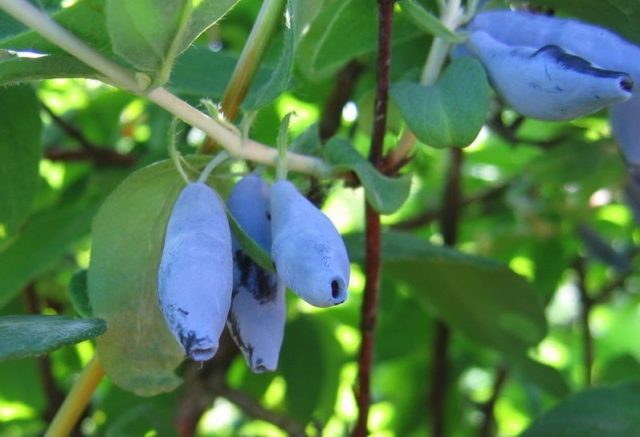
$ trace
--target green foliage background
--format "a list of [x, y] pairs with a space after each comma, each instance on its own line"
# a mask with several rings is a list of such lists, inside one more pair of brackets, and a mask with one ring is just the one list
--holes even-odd
[[[421, 98], [414, 87], [432, 38], [400, 8], [396, 9], [391, 70], [393, 104], [385, 144], [389, 150], [398, 142], [404, 119], [423, 142], [396, 179], [379, 174], [365, 159], [371, 139], [377, 26], [374, 0], [289, 0], [292, 27], [279, 26], [242, 108], [259, 110], [249, 133], [252, 139], [274, 145], [282, 117], [294, 110], [290, 131], [291, 149], [324, 157], [337, 173], [354, 171], [364, 187], [353, 188], [340, 179], [317, 180], [294, 174], [295, 183], [322, 205], [344, 235], [353, 265], [349, 300], [339, 307], [318, 311], [289, 293], [287, 327], [278, 372], [252, 375], [241, 357], [232, 351], [222, 382], [200, 383], [205, 372], [183, 363], [154, 303], [155, 278], [146, 275], [157, 265], [163, 225], [181, 182], [167, 159], [167, 135], [172, 116], [140, 97], [99, 83], [97, 73], [0, 12], [0, 48], [49, 54], [45, 58], [19, 57], [0, 50], [0, 307], [0, 322], [0, 436], [41, 434], [76, 376], [99, 349], [108, 374], [80, 425], [82, 435], [174, 435], [194, 404], [205, 403], [197, 435], [285, 435], [282, 429], [241, 408], [249, 402], [302, 427], [310, 435], [346, 435], [358, 416], [354, 400], [363, 284], [363, 209], [365, 198], [383, 215], [382, 282], [377, 324], [370, 429], [375, 436], [427, 436], [432, 419], [428, 404], [435, 321], [443, 320], [453, 329], [447, 359], [447, 431], [452, 436], [477, 435], [490, 404], [497, 435], [596, 435], [623, 436], [638, 428], [640, 389], [640, 300], [637, 256], [640, 234], [625, 195], [627, 173], [603, 112], [564, 124], [529, 120], [487, 98], [486, 81], [475, 64], [457, 64]], [[52, 0], [37, 2], [81, 38], [122, 65], [139, 69], [152, 83], [162, 80], [175, 59], [166, 87], [196, 106], [201, 98], [220, 99], [256, 17], [261, 2], [202, 0], [195, 9], [212, 20], [190, 19], [182, 30], [174, 18], [156, 27], [155, 2], [80, 0], [65, 8]], [[640, 41], [640, 5], [626, 1], [537, 1], [531, 2], [610, 27], [636, 42]], [[460, 227], [457, 248], [444, 248], [438, 223], [451, 147], [467, 144], [479, 129], [489, 105], [489, 116], [475, 141], [464, 150]], [[329, 99], [347, 63], [356, 61], [361, 71], [333, 139], [322, 145], [318, 132], [334, 110]], [[180, 152], [193, 155], [203, 138], [200, 132], [184, 125], [177, 139]], [[443, 111], [449, 117], [433, 127], [411, 111], [423, 99], [429, 100], [424, 113]], [[594, 352], [593, 363], [585, 365], [585, 308]], [[168, 1], [158, 14], [173, 17], [183, 12], [183, 2]], [[446, 109], [452, 101], [469, 98], [467, 113]], [[229, 191], [228, 177], [210, 181], [223, 195]], [[223, 18], [188, 45], [189, 40], [226, 12]], [[435, 0], [419, 2], [430, 11], [437, 10]], [[188, 161], [197, 169], [207, 160], [196, 157]], [[452, 122], [463, 128], [444, 131]], [[235, 163], [230, 170], [247, 170]]]

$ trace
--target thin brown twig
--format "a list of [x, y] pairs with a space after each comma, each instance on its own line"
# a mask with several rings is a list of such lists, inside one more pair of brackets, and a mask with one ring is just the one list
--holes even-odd
[[[356, 397], [358, 408], [358, 418], [352, 434], [356, 437], [363, 437], [368, 434], [367, 425], [371, 400], [371, 393], [370, 388], [375, 338], [375, 330], [380, 282], [380, 274], [381, 264], [380, 255], [381, 239], [380, 216], [369, 204], [365, 202], [366, 228], [365, 250], [366, 254], [365, 266], [366, 280], [361, 315], [361, 345], [358, 362], [359, 367], [358, 382]], [[374, 107], [374, 120], [369, 160], [377, 169], [382, 160], [384, 135], [386, 130], [389, 81], [389, 68], [391, 61], [391, 36], [392, 32], [394, 0], [378, 0], [378, 48], [376, 96]]]
[[57, 126], [69, 137], [73, 139], [80, 145], [80, 149], [70, 150], [59, 148], [48, 148], [45, 152], [45, 157], [50, 160], [55, 161], [88, 161], [100, 166], [117, 166], [128, 167], [134, 165], [138, 159], [135, 156], [127, 154], [122, 154], [110, 148], [102, 147], [97, 146], [87, 139], [85, 135], [74, 125], [52, 111], [48, 106], [41, 102], [40, 104], [43, 109]]
[[365, 68], [358, 60], [353, 60], [340, 70], [336, 77], [335, 85], [323, 109], [323, 115], [319, 125], [319, 133], [320, 139], [323, 143], [334, 136], [340, 127], [343, 108], [352, 96], [358, 80]]
[[478, 433], [478, 437], [489, 437], [494, 435], [495, 419], [494, 414], [495, 406], [503, 388], [508, 378], [509, 373], [507, 367], [501, 366], [497, 368], [490, 398], [480, 407], [483, 414], [483, 419]]
[[[432, 345], [432, 366], [430, 374], [430, 388], [428, 398], [428, 408], [431, 418], [431, 436], [436, 437], [442, 437], [446, 435], [446, 397], [448, 386], [447, 380], [448, 376], [448, 352], [451, 334], [449, 327], [442, 320], [436, 320], [435, 325], [435, 335]], [[450, 160], [448, 173], [443, 194], [440, 219], [440, 227], [445, 246], [455, 246], [458, 236], [458, 229], [460, 218], [461, 190], [461, 173], [463, 158], [463, 150], [458, 148], [452, 148], [450, 152]]]
[[[512, 179], [503, 183], [479, 192], [473, 195], [461, 199], [457, 207], [461, 209], [477, 203], [489, 202], [503, 195], [509, 187], [512, 181]], [[441, 218], [442, 208], [432, 208], [424, 211], [420, 214], [393, 225], [393, 228], [401, 230], [409, 230], [425, 226]]]
[[586, 281], [587, 270], [586, 261], [583, 257], [577, 257], [572, 264], [577, 277], [577, 287], [580, 298], [580, 320], [582, 332], [583, 352], [583, 360], [584, 382], [585, 387], [590, 387], [592, 380], [592, 372], [594, 357], [593, 339], [590, 324], [590, 314], [594, 303], [592, 298], [589, 294]]

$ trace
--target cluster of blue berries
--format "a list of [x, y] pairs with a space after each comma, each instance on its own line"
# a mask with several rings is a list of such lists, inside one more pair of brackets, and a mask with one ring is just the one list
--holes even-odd
[[227, 201], [228, 210], [242, 229], [260, 246], [271, 255], [276, 274], [263, 269], [246, 253], [230, 229], [223, 202], [215, 191], [203, 182], [188, 183], [179, 195], [171, 213], [166, 231], [162, 256], [158, 272], [158, 298], [162, 312], [171, 331], [188, 356], [195, 361], [209, 360], [215, 355], [225, 323], [253, 372], [272, 371], [276, 369], [286, 321], [285, 290], [289, 288], [310, 304], [321, 307], [336, 305], [346, 301], [350, 274], [349, 258], [342, 239], [332, 222], [288, 181], [280, 179], [271, 186], [256, 174], [248, 174], [235, 185]]

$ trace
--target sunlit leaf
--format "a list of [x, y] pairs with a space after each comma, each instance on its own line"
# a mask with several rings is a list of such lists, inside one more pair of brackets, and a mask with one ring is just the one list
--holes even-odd
[[[416, 236], [397, 232], [388, 232], [383, 235], [382, 255], [385, 275], [410, 291], [414, 298], [435, 315], [448, 323], [472, 340], [510, 355], [523, 355], [527, 348], [538, 343], [546, 334], [546, 322], [540, 298], [528, 282], [504, 265], [487, 259], [464, 254], [449, 248], [432, 245]], [[351, 260], [360, 261], [364, 259], [362, 235], [351, 235], [345, 237]]]

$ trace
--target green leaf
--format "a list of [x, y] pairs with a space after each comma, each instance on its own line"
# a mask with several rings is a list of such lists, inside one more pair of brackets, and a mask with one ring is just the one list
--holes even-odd
[[347, 140], [335, 137], [325, 145], [325, 155], [328, 162], [334, 166], [334, 172], [354, 171], [365, 189], [365, 196], [374, 209], [383, 214], [391, 214], [401, 207], [410, 193], [411, 181], [411, 175], [404, 175], [397, 178], [386, 177], [378, 172], [367, 159], [360, 155]]
[[165, 161], [148, 166], [130, 175], [107, 199], [98, 212], [92, 226], [93, 242], [88, 278], [89, 298], [95, 316], [105, 319], [109, 326], [109, 331], [97, 341], [98, 354], [107, 374], [114, 383], [124, 389], [142, 396], [149, 396], [175, 389], [181, 383], [174, 371], [184, 358], [184, 352], [169, 330], [157, 302], [157, 271], [160, 260], [166, 224], [178, 194], [185, 185], [171, 163]]
[[[311, 23], [308, 29], [301, 40], [297, 55], [297, 64], [305, 75], [314, 80], [326, 79], [351, 59], [369, 53], [375, 52], [377, 45], [377, 8], [375, 0], [326, 0], [322, 9]], [[397, 44], [418, 37], [422, 33], [401, 14], [396, 13], [394, 18], [393, 43]]]
[[424, 32], [441, 38], [450, 43], [460, 43], [465, 39], [463, 38], [443, 25], [439, 19], [425, 9], [419, 4], [412, 0], [407, 0], [400, 2], [403, 11], [411, 22]]
[[312, 418], [316, 418], [321, 421], [326, 421], [333, 411], [339, 381], [339, 377], [342, 361], [340, 348], [332, 334], [320, 321], [304, 317], [299, 317], [286, 325], [286, 331], [279, 364], [279, 369], [287, 384], [287, 410], [294, 418], [306, 423]]
[[477, 60], [470, 58], [461, 58], [454, 61], [444, 72], [440, 79], [433, 86], [423, 86], [416, 83], [398, 83], [391, 88], [390, 94], [397, 104], [406, 123], [420, 141], [430, 146], [438, 148], [453, 147], [466, 147], [475, 139], [484, 123], [489, 101], [489, 88], [485, 72], [482, 66]]
[[23, 222], [30, 212], [32, 203], [37, 191], [39, 180], [39, 162], [41, 154], [41, 123], [37, 98], [31, 86], [22, 85], [8, 88], [0, 88], [0, 108], [2, 108], [2, 120], [0, 127], [0, 225], [8, 229], [9, 233], [13, 233], [16, 227]]
[[[174, 93], [191, 96], [201, 97], [205, 96], [214, 99], [220, 99], [225, 90], [227, 82], [233, 71], [238, 57], [226, 52], [215, 53], [206, 47], [197, 45], [188, 49], [177, 59], [168, 86]], [[253, 81], [253, 85], [249, 92], [246, 100], [256, 100], [255, 93], [255, 88], [261, 88], [268, 82], [273, 74], [273, 70], [260, 66]]]
[[509, 366], [522, 376], [522, 381], [532, 383], [536, 385], [547, 393], [557, 398], [562, 398], [566, 396], [570, 393], [570, 388], [561, 373], [555, 368], [531, 359], [525, 356], [512, 356], [508, 361]]
[[0, 86], [12, 85], [46, 79], [61, 78], [97, 78], [96, 72], [85, 64], [75, 58], [65, 55], [49, 55], [37, 58], [28, 58], [15, 56], [0, 60]]
[[[107, 55], [111, 55], [111, 47], [104, 19], [104, 0], [80, 0], [72, 6], [61, 10], [53, 15], [54, 19], [65, 28], [74, 34], [87, 44]], [[7, 48], [17, 50], [22, 50], [53, 54], [66, 54], [65, 51], [33, 31], [27, 31], [0, 41], [0, 48]]]
[[88, 293], [88, 279], [87, 270], [83, 269], [74, 274], [71, 279], [69, 287], [69, 294], [72, 305], [81, 317], [92, 317], [93, 313], [90, 303]]
[[67, 345], [74, 344], [103, 334], [107, 327], [105, 321], [98, 319], [81, 319], [64, 316], [36, 315], [28, 316], [10, 316], [0, 317], [0, 360], [21, 358], [40, 355]]
[[194, 8], [192, 0], [167, 0], [160, 2], [153, 0], [138, 0], [134, 2], [125, 0], [107, 0], [105, 8], [106, 21], [114, 52], [136, 68], [142, 71], [162, 74], [161, 80], [165, 80], [177, 55], [187, 48], [198, 35], [218, 20], [235, 4], [238, 0], [201, 0]]
[[98, 206], [94, 203], [82, 203], [69, 206], [57, 206], [51, 210], [40, 213], [27, 222], [24, 228], [10, 244], [0, 252], [0, 307], [4, 305], [9, 301], [28, 283], [48, 270], [54, 262], [66, 254], [71, 244], [84, 236], [88, 233], [91, 221]]
[[[504, 265], [484, 258], [468, 255], [446, 247], [435, 246], [413, 235], [399, 232], [385, 232], [382, 238], [382, 257], [384, 265], [384, 274], [406, 289], [431, 312], [448, 323], [467, 337], [485, 346], [491, 347], [511, 357], [525, 354], [527, 348], [537, 344], [546, 334], [546, 322], [542, 304], [536, 292], [528, 282]], [[363, 260], [363, 237], [359, 234], [344, 237], [352, 261]]]
[[247, 234], [230, 212], [226, 210], [230, 226], [235, 236], [245, 252], [254, 261], [262, 268], [268, 272], [275, 273], [275, 271], [270, 254], [265, 251], [248, 233]]
[[526, 437], [547, 436], [570, 437], [598, 437], [602, 436], [613, 437], [628, 437], [637, 435], [640, 425], [640, 415], [638, 415], [638, 404], [640, 404], [640, 382], [635, 381], [628, 383], [605, 387], [594, 388], [575, 394], [557, 406], [536, 419], [533, 423], [521, 436]]

